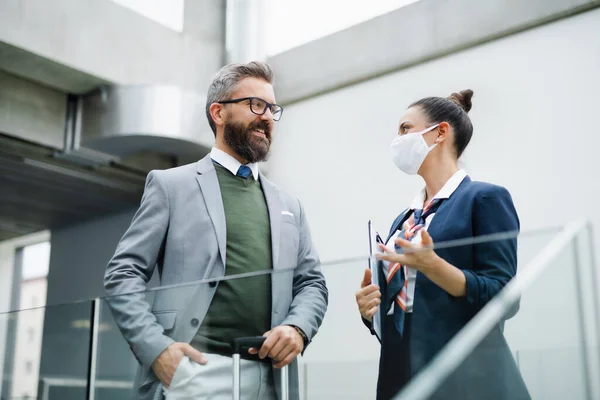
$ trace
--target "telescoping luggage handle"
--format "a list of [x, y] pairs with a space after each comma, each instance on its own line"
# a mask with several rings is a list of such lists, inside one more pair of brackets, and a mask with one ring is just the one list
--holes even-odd
[[[254, 337], [247, 337], [237, 338], [232, 340], [233, 366], [233, 400], [241, 400], [240, 371], [240, 354], [243, 349], [255, 348], [259, 349], [267, 338], [260, 336], [256, 336]], [[286, 366], [281, 369], [281, 400], [289, 400], [288, 385], [288, 367]]]

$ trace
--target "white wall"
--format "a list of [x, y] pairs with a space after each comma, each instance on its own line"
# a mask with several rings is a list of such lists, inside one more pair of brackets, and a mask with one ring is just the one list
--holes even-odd
[[[597, 156], [600, 138], [596, 124], [600, 86], [600, 9], [595, 10], [495, 41], [417, 66], [288, 106], [277, 128], [269, 169], [270, 178], [303, 201], [316, 243], [324, 261], [366, 255], [366, 222], [370, 217], [381, 231], [386, 231], [394, 217], [407, 205], [422, 184], [420, 178], [407, 177], [398, 171], [390, 160], [388, 146], [396, 133], [399, 116], [412, 101], [429, 95], [446, 96], [455, 91], [470, 88], [475, 92], [471, 115], [475, 128], [474, 137], [462, 160], [472, 178], [506, 186], [512, 193], [524, 230], [562, 225], [579, 218], [591, 218], [596, 229], [600, 228], [600, 211], [596, 205], [600, 184], [597, 175], [600, 170], [600, 160]], [[353, 303], [353, 293], [360, 280], [361, 265], [349, 268], [335, 267], [325, 268], [333, 300], [326, 322], [304, 360], [308, 363], [339, 359], [347, 360], [377, 359], [377, 347], [362, 328]], [[359, 384], [374, 387], [373, 379], [362, 382], [348, 378], [346, 388], [353, 391]], [[596, 247], [600, 242], [600, 235], [596, 235]], [[337, 328], [344, 327], [343, 335]]]
[[600, 141], [594, 122], [598, 106], [600, 58], [600, 10], [595, 10], [559, 22], [503, 39], [287, 107], [277, 129], [270, 164], [269, 176], [283, 188], [301, 197], [310, 219], [314, 237], [325, 261], [366, 252], [365, 229], [367, 219], [372, 218], [385, 230], [397, 214], [412, 198], [421, 186], [420, 178], [410, 178], [399, 172], [390, 160], [388, 146], [396, 133], [399, 116], [411, 102], [427, 95], [445, 96], [460, 89], [471, 88], [475, 91], [471, 115], [475, 128], [474, 137], [463, 159], [472, 178], [506, 185], [513, 195], [524, 229], [563, 224], [579, 217], [591, 217], [596, 223], [600, 222], [600, 211], [596, 210], [594, 197], [600, 184], [596, 176], [599, 164], [595, 151]]

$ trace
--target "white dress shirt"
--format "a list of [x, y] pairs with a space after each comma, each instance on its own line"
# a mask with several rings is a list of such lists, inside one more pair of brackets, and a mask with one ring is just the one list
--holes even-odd
[[[225, 152], [215, 147], [213, 147], [211, 151], [211, 158], [215, 161], [231, 172], [233, 175], [237, 175], [238, 169], [242, 164], [237, 160], [233, 157]], [[254, 179], [258, 181], [259, 173], [258, 163], [249, 163], [245, 165], [250, 168], [252, 172]]]

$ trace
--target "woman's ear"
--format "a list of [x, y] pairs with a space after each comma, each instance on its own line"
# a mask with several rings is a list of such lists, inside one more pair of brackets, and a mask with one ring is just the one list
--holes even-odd
[[442, 122], [438, 125], [437, 129], [438, 135], [435, 141], [437, 144], [441, 143], [447, 139], [449, 135], [450, 129], [450, 125], [446, 122]]

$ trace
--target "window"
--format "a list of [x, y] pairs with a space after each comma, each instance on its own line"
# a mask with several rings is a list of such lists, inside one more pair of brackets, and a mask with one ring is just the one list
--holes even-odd
[[24, 280], [28, 280], [40, 277], [44, 277], [48, 274], [50, 255], [50, 242], [44, 242], [23, 247], [22, 278]]
[[30, 239], [28, 243], [23, 243], [20, 247], [15, 247], [14, 266], [14, 287], [15, 309], [21, 309], [13, 327], [13, 336], [9, 338], [12, 351], [10, 363], [5, 368], [15, 376], [28, 377], [17, 385], [10, 386], [8, 398], [17, 398], [26, 392], [30, 399], [35, 397], [31, 395], [37, 393], [39, 377], [38, 367], [41, 356], [41, 341], [37, 336], [43, 331], [44, 321], [44, 309], [47, 291], [47, 277], [49, 269], [50, 253], [50, 244], [48, 234], [40, 235], [40, 241]]
[[0, 307], [1, 311], [12, 310], [28, 310], [17, 313], [11, 313], [6, 322], [6, 330], [3, 356], [4, 376], [19, 376], [28, 377], [17, 384], [5, 381], [6, 385], [2, 385], [0, 397], [5, 398], [36, 398], [31, 394], [38, 393], [38, 367], [41, 354], [41, 341], [39, 336], [43, 328], [45, 312], [43, 308], [31, 310], [33, 297], [36, 308], [45, 306], [47, 283], [46, 277], [49, 269], [50, 245], [50, 232], [42, 231], [0, 242], [0, 297]]

